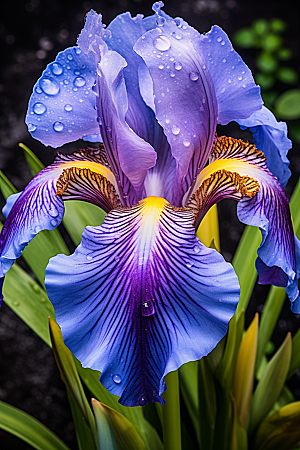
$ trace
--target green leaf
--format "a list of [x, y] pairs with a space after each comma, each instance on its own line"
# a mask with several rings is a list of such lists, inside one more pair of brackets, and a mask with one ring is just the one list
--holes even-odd
[[292, 450], [299, 444], [300, 438], [300, 402], [294, 402], [282, 407], [263, 421], [259, 427], [255, 439], [255, 450]]
[[220, 383], [227, 392], [229, 392], [231, 385], [231, 381], [232, 361], [235, 353], [236, 333], [236, 313], [231, 319], [229, 323], [226, 344], [224, 353], [220, 363], [216, 372], [216, 376]]
[[32, 151], [24, 144], [23, 143], [19, 143], [19, 145], [24, 151], [24, 155], [29, 166], [32, 174], [34, 176], [38, 173], [45, 167]]
[[297, 371], [300, 366], [300, 329], [298, 329], [292, 340], [292, 353], [290, 366], [287, 378], [289, 378]]
[[274, 76], [274, 75], [264, 73], [260, 73], [260, 71], [256, 76], [255, 78], [257, 83], [261, 86], [262, 89], [270, 89], [274, 84], [276, 80]]
[[252, 29], [248, 28], [244, 28], [238, 31], [237, 31], [235, 35], [234, 36], [234, 40], [235, 44], [241, 47], [246, 48], [251, 48], [255, 46], [256, 45], [256, 41], [257, 39], [255, 33]]
[[198, 365], [197, 361], [192, 361], [182, 365], [179, 369], [180, 387], [181, 393], [194, 428], [196, 433], [198, 442], [200, 442], [199, 414], [199, 403], [198, 380]]
[[271, 412], [273, 413], [274, 412], [284, 406], [295, 401], [295, 400], [294, 396], [289, 388], [285, 385], [282, 390], [282, 391]]
[[17, 193], [17, 190], [3, 173], [4, 172], [0, 171], [0, 189], [5, 200], [11, 195]]
[[16, 436], [26, 442], [34, 448], [40, 450], [70, 450], [54, 433], [36, 419], [24, 412], [1, 401], [0, 402], [0, 428]]
[[55, 316], [53, 307], [47, 296], [46, 291], [39, 286], [20, 266], [15, 263], [6, 275], [4, 281], [3, 290], [4, 302], [42, 339], [51, 347], [51, 342], [49, 332], [49, 316], [54, 319]]
[[297, 72], [293, 69], [286, 67], [280, 67], [277, 73], [277, 78], [282, 82], [289, 84], [295, 84], [298, 80], [298, 76]]
[[93, 432], [95, 429], [95, 422], [94, 417], [84, 392], [76, 367], [73, 358], [73, 356], [69, 349], [65, 346], [60, 329], [57, 323], [50, 318], [50, 333], [54, 356], [62, 378], [77, 404], [85, 420]]
[[232, 394], [235, 400], [239, 422], [245, 428], [247, 427], [253, 387], [254, 381], [254, 375], [258, 330], [258, 314], [256, 314], [244, 337], [240, 346], [235, 371], [234, 380], [232, 388]]
[[216, 401], [216, 393], [212, 374], [205, 358], [202, 358], [198, 363], [199, 409], [200, 436], [200, 450], [210, 450], [213, 448], [215, 427], [216, 412], [217, 408]]
[[239, 420], [238, 413], [235, 400], [236, 399], [232, 398], [233, 410], [233, 423], [230, 443], [229, 450], [247, 450], [248, 448], [248, 441], [246, 429], [242, 426]]
[[162, 450], [162, 443], [155, 430], [144, 417], [142, 407], [131, 407], [129, 408], [121, 405], [118, 401], [118, 397], [111, 394], [109, 392], [99, 381], [100, 376], [100, 372], [89, 369], [84, 369], [78, 360], [74, 356], [74, 360], [78, 373], [91, 393], [96, 399], [119, 412], [130, 421], [136, 430], [137, 430], [144, 441], [148, 450]]
[[269, 35], [265, 37], [262, 41], [262, 46], [265, 51], [270, 52], [274, 52], [277, 50], [279, 50], [282, 45], [282, 38], [279, 36], [275, 34], [269, 34]]
[[274, 32], [281, 33], [286, 30], [287, 26], [286, 22], [278, 18], [276, 18], [272, 20], [270, 24], [271, 28]]
[[252, 293], [257, 276], [255, 265], [255, 261], [257, 256], [257, 250], [261, 242], [261, 233], [258, 228], [250, 226], [246, 226], [234, 256], [232, 263], [240, 282], [241, 292], [236, 314], [238, 319], [242, 310], [246, 310]]
[[81, 412], [74, 398], [67, 388], [68, 398], [72, 414], [73, 421], [75, 426], [75, 431], [78, 444], [79, 450], [96, 450], [94, 439], [92, 432], [90, 428], [87, 424], [83, 417]]
[[[98, 450], [115, 450], [116, 448], [119, 450], [147, 450], [141, 438], [133, 426], [124, 416], [113, 409], [93, 399], [92, 404], [96, 419], [99, 443]], [[103, 437], [107, 438], [105, 443]], [[111, 433], [108, 432], [110, 428]]]
[[287, 91], [280, 95], [275, 104], [275, 109], [277, 114], [280, 118], [287, 119], [296, 119], [300, 117], [300, 89], [291, 89]]
[[292, 56], [292, 51], [288, 48], [282, 48], [278, 51], [277, 55], [279, 59], [283, 60], [287, 60], [291, 58]]
[[289, 332], [286, 339], [273, 357], [269, 362], [260, 381], [259, 381], [254, 394], [251, 409], [249, 429], [249, 433], [251, 434], [272, 408], [279, 396], [283, 388], [289, 369], [291, 357], [291, 336]]
[[276, 70], [278, 65], [277, 59], [270, 53], [266, 51], [264, 52], [263, 52], [257, 57], [257, 61], [256, 62], [258, 67], [262, 72], [270, 74]]
[[266, 33], [268, 30], [269, 26], [267, 21], [263, 19], [258, 19], [252, 23], [252, 26], [255, 31], [258, 35], [262, 35]]

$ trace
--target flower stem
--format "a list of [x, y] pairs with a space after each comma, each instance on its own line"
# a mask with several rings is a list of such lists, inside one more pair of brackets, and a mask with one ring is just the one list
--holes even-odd
[[178, 371], [174, 371], [169, 373], [165, 378], [167, 389], [163, 396], [167, 404], [162, 407], [163, 436], [164, 446], [164, 450], [181, 450], [181, 428], [180, 411], [179, 388], [179, 382]]

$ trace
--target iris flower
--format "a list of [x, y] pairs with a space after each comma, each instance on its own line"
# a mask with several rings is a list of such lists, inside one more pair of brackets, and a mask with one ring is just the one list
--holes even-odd
[[[295, 312], [300, 312], [297, 281], [299, 277], [299, 242], [293, 232], [287, 197], [282, 189], [289, 177], [287, 154], [290, 145], [285, 124], [277, 122], [272, 113], [263, 106], [259, 87], [255, 85], [251, 72], [233, 48], [225, 32], [216, 25], [207, 34], [200, 34], [180, 18], [173, 19], [161, 11], [162, 1], [153, 5], [155, 14], [144, 19], [141, 14], [134, 18], [128, 13], [118, 15], [106, 29], [97, 13], [90, 11], [76, 45], [58, 54], [55, 62], [49, 64], [36, 84], [30, 99], [26, 122], [33, 137], [55, 148], [80, 138], [99, 143], [99, 148], [85, 148], [71, 155], [58, 154], [53, 164], [41, 171], [21, 193], [10, 197], [4, 209], [7, 218], [1, 234], [1, 277], [5, 274], [30, 240], [42, 229], [52, 230], [62, 222], [65, 201], [74, 199], [91, 202], [107, 212], [104, 223], [97, 227], [88, 226], [83, 233], [81, 243], [72, 256], [58, 255], [50, 260], [46, 270], [45, 284], [66, 344], [84, 366], [101, 371], [102, 384], [113, 394], [120, 396], [120, 403], [130, 406], [141, 405], [156, 401], [164, 403], [161, 393], [165, 390], [164, 376], [189, 361], [199, 359], [210, 352], [225, 334], [239, 299], [239, 283], [233, 268], [215, 249], [205, 247], [196, 236], [196, 229], [209, 208], [225, 197], [238, 200], [237, 215], [243, 223], [260, 227], [262, 236], [256, 264], [260, 283], [285, 286]], [[217, 124], [226, 124], [232, 121], [252, 130], [255, 144], [216, 135]]]

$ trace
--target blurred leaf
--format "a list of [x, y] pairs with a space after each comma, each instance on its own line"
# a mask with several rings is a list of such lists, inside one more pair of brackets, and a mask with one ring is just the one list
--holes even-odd
[[198, 363], [198, 380], [199, 402], [199, 418], [198, 418], [200, 426], [200, 449], [205, 450], [211, 450], [213, 447], [215, 426], [216, 412], [217, 407], [216, 404], [216, 396], [214, 383], [212, 374], [205, 358], [202, 358]]
[[119, 412], [131, 422], [134, 427], [139, 433], [145, 443], [147, 450], [162, 450], [163, 448], [162, 443], [156, 431], [144, 417], [142, 407], [126, 407], [118, 403], [118, 397], [109, 393], [109, 391], [99, 382], [100, 372], [89, 369], [84, 369], [78, 360], [74, 356], [74, 362], [81, 378], [91, 393], [96, 399]]
[[289, 124], [289, 135], [292, 140], [298, 143], [300, 143], [300, 121], [299, 119]]
[[298, 76], [297, 72], [293, 69], [286, 67], [281, 67], [278, 69], [277, 76], [277, 77], [281, 82], [289, 84], [295, 84], [298, 80]]
[[283, 306], [286, 295], [285, 288], [272, 286], [271, 285], [263, 311], [261, 315], [258, 337], [257, 355], [256, 362], [256, 373], [260, 365], [261, 360], [265, 352], [266, 346], [272, 335], [275, 328]]
[[243, 48], [251, 48], [255, 46], [256, 44], [257, 39], [254, 30], [249, 28], [245, 28], [238, 30], [234, 36], [234, 40], [235, 44]]
[[226, 344], [224, 353], [220, 363], [216, 372], [216, 376], [222, 386], [229, 392], [231, 385], [231, 379], [230, 375], [232, 370], [232, 362], [234, 355], [235, 351], [236, 337], [236, 327], [237, 329], [236, 320], [236, 313], [231, 319], [229, 323]]
[[[100, 445], [98, 447], [99, 450], [108, 450], [117, 448], [119, 450], [147, 450], [142, 440], [133, 426], [125, 417], [113, 409], [101, 403], [94, 399], [92, 399], [92, 404], [95, 415], [99, 441]], [[103, 441], [103, 431], [105, 431], [107, 438], [109, 435], [107, 423], [112, 431], [110, 437], [110, 446], [105, 445]], [[114, 436], [116, 447], [113, 446], [113, 440], [111, 436]]]
[[258, 381], [262, 378], [268, 363], [268, 361], [265, 355], [262, 355], [264, 356], [260, 359], [260, 363], [256, 368], [256, 377]]
[[261, 86], [262, 89], [269, 89], [273, 86], [275, 82], [275, 78], [274, 75], [272, 75], [264, 73], [259, 72], [256, 76], [255, 78], [257, 83]]
[[275, 102], [278, 96], [278, 93], [275, 91], [263, 91], [262, 94], [263, 100], [267, 107], [268, 106], [273, 112], [273, 105]]
[[290, 366], [287, 378], [290, 378], [300, 367], [300, 329], [298, 329], [292, 340], [292, 354], [291, 359]]
[[287, 404], [294, 402], [295, 400], [294, 396], [288, 387], [285, 385], [283, 388], [281, 393], [278, 399], [274, 405], [273, 409], [271, 411], [272, 413], [279, 409]]
[[29, 166], [32, 174], [34, 176], [38, 173], [45, 167], [42, 163], [36, 156], [25, 144], [19, 142], [19, 146], [23, 149], [24, 153], [24, 155]]
[[284, 406], [264, 420], [259, 427], [255, 439], [255, 450], [291, 450], [300, 443], [300, 402], [295, 402]]
[[232, 398], [233, 410], [233, 422], [231, 438], [229, 449], [230, 450], [247, 450], [248, 448], [248, 442], [247, 433], [244, 427], [240, 424], [237, 410], [236, 403], [234, 398]]
[[255, 261], [257, 256], [257, 250], [261, 242], [261, 233], [258, 228], [250, 226], [246, 226], [235, 253], [232, 263], [239, 279], [241, 290], [240, 299], [237, 308], [236, 314], [238, 318], [242, 310], [246, 310], [252, 293], [257, 276], [255, 265]]
[[4, 281], [3, 289], [4, 301], [32, 330], [50, 346], [51, 344], [48, 325], [50, 316], [54, 319], [55, 316], [53, 307], [47, 296], [46, 291], [39, 286], [20, 266], [15, 263], [6, 275]]
[[280, 95], [275, 104], [276, 113], [280, 117], [284, 119], [296, 119], [300, 117], [300, 89], [291, 89], [287, 91]]
[[282, 48], [278, 51], [277, 55], [279, 59], [283, 60], [287, 60], [291, 58], [292, 56], [292, 51], [288, 48]]
[[266, 52], [262, 52], [257, 58], [256, 62], [258, 67], [262, 72], [267, 73], [269, 74], [273, 72], [277, 69], [278, 63], [275, 57], [270, 53], [265, 51]]
[[75, 431], [79, 450], [96, 450], [94, 439], [92, 432], [90, 428], [87, 424], [83, 417], [81, 412], [74, 398], [67, 388], [68, 398], [72, 414], [73, 421], [75, 426]]
[[215, 374], [216, 371], [223, 357], [227, 338], [227, 335], [225, 335], [213, 350], [205, 357], [213, 374]]
[[50, 318], [50, 333], [54, 356], [62, 378], [77, 404], [85, 420], [92, 430], [93, 432], [95, 428], [95, 421], [91, 409], [87, 400], [74, 362], [72, 354], [69, 349], [65, 346], [61, 332], [61, 331], [57, 323]]
[[276, 18], [272, 20], [271, 21], [270, 26], [273, 31], [276, 32], [280, 33], [286, 30], [287, 26], [287, 25], [282, 19]]
[[179, 369], [180, 385], [180, 389], [188, 411], [190, 417], [197, 435], [198, 443], [200, 440], [199, 417], [199, 411], [198, 372], [198, 365], [197, 361], [192, 361], [182, 365]]
[[269, 26], [267, 21], [263, 19], [258, 19], [252, 23], [252, 26], [255, 31], [258, 35], [262, 35], [268, 31]]
[[26, 442], [34, 448], [40, 450], [71, 450], [57, 436], [44, 425], [37, 420], [26, 413], [1, 401], [0, 402], [0, 428], [16, 436]]
[[243, 339], [239, 351], [235, 371], [232, 393], [236, 403], [237, 412], [240, 423], [245, 428], [247, 427], [253, 387], [254, 381], [254, 373], [258, 331], [258, 314], [256, 314]]
[[286, 380], [290, 364], [291, 354], [291, 335], [289, 332], [286, 339], [273, 357], [269, 362], [260, 381], [259, 381], [254, 394], [251, 409], [249, 429], [249, 433], [251, 434], [265, 416], [269, 413], [279, 396]]
[[282, 41], [281, 37], [275, 34], [269, 34], [263, 39], [262, 44], [263, 49], [268, 52], [273, 52], [277, 50], [279, 50], [282, 45]]

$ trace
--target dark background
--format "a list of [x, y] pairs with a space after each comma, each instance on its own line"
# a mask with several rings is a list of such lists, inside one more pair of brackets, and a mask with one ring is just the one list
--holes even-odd
[[[31, 138], [24, 123], [28, 100], [33, 86], [48, 62], [53, 61], [57, 53], [67, 47], [75, 44], [76, 38], [82, 27], [85, 13], [92, 8], [103, 15], [103, 22], [107, 24], [118, 14], [129, 10], [134, 15], [141, 13], [148, 15], [152, 14], [152, 1], [113, 0], [109, 1], [47, 0], [2, 0], [0, 8], [0, 35], [1, 57], [0, 80], [0, 168], [20, 191], [30, 180], [30, 173], [18, 143], [23, 142], [37, 154], [44, 164], [52, 163], [55, 152]], [[63, 383], [60, 379], [51, 350], [4, 304], [0, 312], [0, 399], [25, 410], [44, 423], [57, 434], [73, 449], [77, 448], [74, 430]], [[225, 30], [231, 39], [236, 31], [258, 18], [281, 18], [289, 25], [284, 35], [285, 45], [293, 51], [292, 65], [299, 73], [299, 15], [291, 1], [237, 0], [183, 0], [166, 2], [164, 10], [172, 16], [181, 16], [201, 32], [207, 32], [213, 24], [218, 24]], [[228, 201], [219, 204], [222, 252], [227, 260], [231, 260], [243, 228], [236, 218], [235, 203]], [[299, 318], [291, 313], [287, 301], [273, 337], [276, 346], [282, 343], [287, 331], [295, 332], [299, 326]], [[300, 173], [300, 156], [299, 145], [295, 145], [289, 154], [293, 175], [285, 191], [290, 196]], [[256, 311], [261, 312], [268, 288], [259, 285], [255, 290], [247, 315], [247, 325]], [[26, 450], [32, 448], [16, 438], [0, 431], [0, 449]], [[237, 49], [247, 64], [255, 70], [253, 51]], [[293, 377], [290, 386], [296, 398], [300, 399], [300, 374]], [[237, 126], [230, 125], [220, 132], [236, 137], [243, 137]], [[73, 152], [81, 146], [77, 141], [64, 147], [63, 152]], [[1, 206], [5, 203], [1, 197]]]

